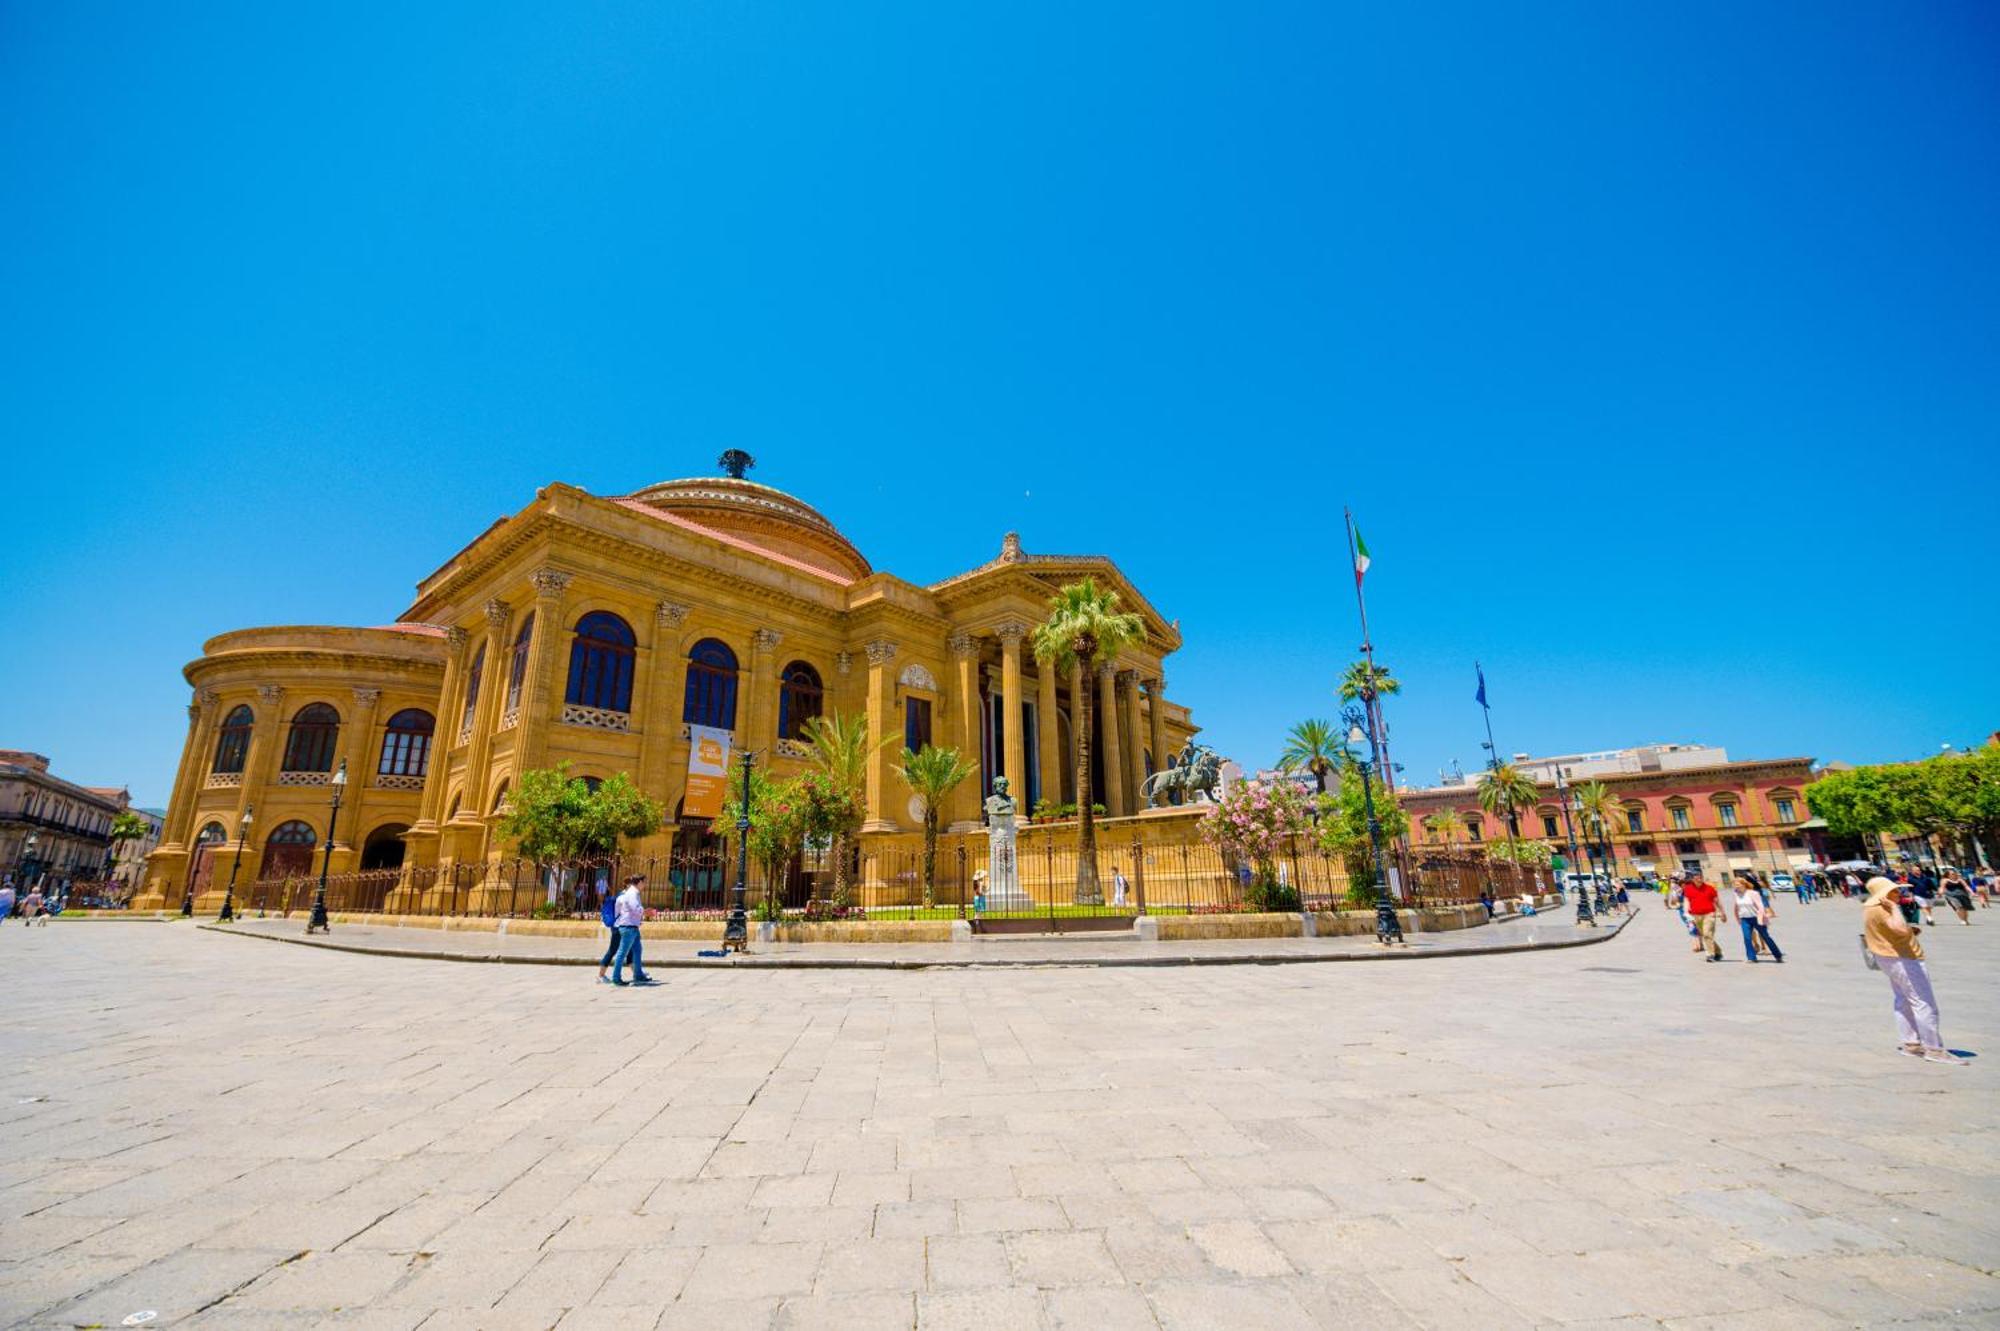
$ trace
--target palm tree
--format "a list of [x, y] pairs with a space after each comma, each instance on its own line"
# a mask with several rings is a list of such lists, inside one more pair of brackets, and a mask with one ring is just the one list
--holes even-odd
[[863, 803], [868, 760], [887, 740], [872, 743], [864, 716], [847, 716], [837, 713], [813, 718], [805, 726], [805, 736], [811, 747], [810, 760], [814, 770], [821, 774], [851, 812], [832, 829], [832, 851], [835, 857], [834, 900], [846, 902], [848, 845], [858, 826]]
[[1593, 829], [1595, 843], [1602, 848], [1602, 855], [1608, 880], [1612, 867], [1612, 837], [1618, 815], [1623, 813], [1623, 803], [1602, 781], [1592, 780], [1576, 788], [1577, 805], [1587, 826]]
[[1456, 813], [1451, 811], [1440, 811], [1425, 817], [1424, 827], [1448, 850], [1463, 829]]
[[1372, 703], [1377, 697], [1398, 695], [1402, 684], [1389, 673], [1388, 667], [1362, 660], [1353, 663], [1344, 674], [1338, 687], [1338, 694], [1343, 701]]
[[1318, 794], [1323, 795], [1327, 792], [1327, 778], [1330, 773], [1343, 769], [1354, 756], [1345, 739], [1329, 720], [1311, 719], [1296, 724], [1288, 733], [1286, 746], [1279, 758], [1278, 766], [1281, 771], [1290, 772], [1303, 768], [1310, 771], [1315, 778]]
[[1517, 889], [1519, 885], [1519, 861], [1517, 857], [1519, 844], [1519, 808], [1524, 804], [1532, 804], [1540, 794], [1534, 780], [1513, 764], [1497, 762], [1480, 777], [1477, 786], [1477, 796], [1482, 809], [1488, 813], [1504, 813], [1507, 822], [1510, 874]]
[[926, 744], [921, 751], [904, 750], [900, 773], [923, 809], [924, 845], [923, 872], [923, 903], [926, 908], [934, 905], [939, 812], [954, 789], [974, 772], [977, 764], [951, 747], [940, 748]]
[[1097, 876], [1095, 829], [1090, 776], [1092, 722], [1090, 685], [1097, 660], [1114, 658], [1125, 648], [1144, 637], [1145, 627], [1140, 615], [1119, 610], [1120, 596], [1114, 589], [1100, 588], [1092, 577], [1064, 586], [1050, 598], [1048, 618], [1033, 630], [1032, 645], [1037, 663], [1066, 672], [1077, 670], [1083, 683], [1073, 704], [1079, 823], [1076, 901], [1080, 904], [1102, 902]]

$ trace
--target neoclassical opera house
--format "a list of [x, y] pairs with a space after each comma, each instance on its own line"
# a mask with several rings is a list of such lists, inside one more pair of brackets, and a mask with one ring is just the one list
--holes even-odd
[[[636, 849], [658, 855], [710, 836], [709, 823], [686, 806], [691, 728], [714, 727], [784, 777], [802, 769], [804, 722], [822, 712], [865, 713], [872, 733], [952, 745], [981, 756], [982, 779], [961, 786], [953, 820], [971, 826], [994, 775], [1008, 773], [1025, 811], [1041, 799], [1075, 803], [1071, 703], [1082, 686], [1096, 689], [1096, 799], [1113, 816], [1139, 810], [1142, 778], [1195, 731], [1186, 709], [1164, 700], [1162, 662], [1181, 638], [1106, 557], [1026, 554], [1010, 533], [994, 561], [926, 587], [880, 572], [814, 507], [741, 476], [749, 459], [730, 454], [727, 475], [661, 483], [618, 497], [598, 497], [559, 482], [486, 531], [420, 583], [414, 603], [392, 624], [371, 628], [277, 627], [236, 630], [213, 638], [184, 672], [195, 693], [162, 843], [150, 859], [145, 907], [180, 901], [191, 878], [201, 908], [215, 908], [239, 848], [243, 880], [319, 868], [333, 774], [343, 762], [349, 777], [332, 842], [332, 871], [479, 862], [504, 853], [493, 823], [515, 773], [565, 761], [584, 779], [625, 771], [669, 811], [669, 822]], [[1145, 640], [1087, 681], [1038, 667], [1025, 640], [1057, 586], [1087, 574], [1116, 589], [1147, 624]], [[869, 764], [864, 839], [918, 828], [889, 744]]]

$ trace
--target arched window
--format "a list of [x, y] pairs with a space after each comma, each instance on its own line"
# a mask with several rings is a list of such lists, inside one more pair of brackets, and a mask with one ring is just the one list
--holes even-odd
[[735, 727], [738, 662], [732, 651], [720, 641], [711, 638], [698, 641], [690, 651], [683, 714], [684, 722], [731, 730]]
[[492, 812], [498, 814], [506, 806], [510, 790], [510, 784], [508, 780], [503, 778], [498, 784], [492, 804]]
[[427, 772], [428, 755], [435, 727], [434, 717], [426, 711], [412, 708], [397, 712], [388, 721], [378, 767], [379, 775], [421, 777]]
[[778, 738], [800, 740], [805, 739], [807, 723], [822, 715], [824, 693], [821, 679], [813, 667], [802, 661], [795, 661], [785, 667], [781, 679]]
[[572, 646], [566, 700], [570, 704], [613, 712], [629, 712], [636, 636], [624, 620], [608, 612], [591, 612], [578, 621]]
[[518, 707], [529, 658], [535, 620], [535, 616], [531, 611], [525, 618], [512, 648], [505, 705], [509, 712]]
[[267, 841], [267, 845], [293, 845], [312, 846], [316, 844], [316, 833], [309, 824], [298, 820], [290, 820], [279, 825], [271, 834]]
[[220, 730], [212, 768], [212, 772], [240, 774], [244, 769], [254, 722], [253, 710], [247, 705], [238, 705], [225, 718]]
[[329, 704], [315, 703], [302, 708], [295, 716], [290, 728], [282, 768], [286, 772], [325, 772], [331, 769], [337, 744], [340, 721], [337, 711]]
[[206, 846], [219, 844], [227, 840], [226, 832], [222, 825], [218, 822], [211, 821], [202, 828], [196, 839], [196, 846]]
[[469, 730], [474, 720], [483, 674], [485, 647], [483, 642], [476, 648], [468, 672], [461, 729]]

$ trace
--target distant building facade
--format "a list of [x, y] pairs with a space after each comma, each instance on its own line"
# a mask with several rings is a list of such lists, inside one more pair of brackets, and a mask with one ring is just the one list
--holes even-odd
[[22, 750], [0, 750], [0, 872], [22, 885], [38, 881], [53, 886], [104, 880], [110, 866], [112, 821], [129, 806], [129, 793], [123, 788], [86, 787], [53, 775], [47, 756]]
[[147, 858], [160, 843], [164, 826], [165, 810], [132, 808], [127, 811], [145, 822], [146, 830], [143, 835], [114, 842], [111, 878], [125, 889], [137, 889], [144, 883]]
[[[1568, 855], [1569, 835], [1555, 785], [1559, 769], [1571, 787], [1599, 780], [1619, 797], [1621, 811], [1610, 850], [1616, 873], [1628, 876], [1694, 871], [1717, 880], [1734, 869], [1787, 870], [1816, 862], [1816, 831], [1802, 792], [1813, 776], [1813, 759], [1801, 757], [1733, 762], [1719, 746], [1665, 744], [1541, 758], [1515, 754], [1513, 764], [1538, 782], [1538, 799], [1519, 811], [1520, 835]], [[1474, 774], [1460, 780], [1398, 792], [1412, 823], [1411, 837], [1418, 846], [1478, 846], [1507, 835], [1506, 817], [1481, 810]], [[1440, 811], [1454, 814], [1454, 828], [1441, 834], [1425, 821]], [[1579, 849], [1589, 840], [1585, 826], [1571, 814]]]

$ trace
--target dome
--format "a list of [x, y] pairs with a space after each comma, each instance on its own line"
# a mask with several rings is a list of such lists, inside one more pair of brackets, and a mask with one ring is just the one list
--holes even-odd
[[673, 480], [645, 487], [624, 497], [627, 501], [672, 514], [698, 526], [847, 581], [868, 577], [873, 570], [866, 559], [819, 511], [795, 497], [765, 485], [731, 476]]

